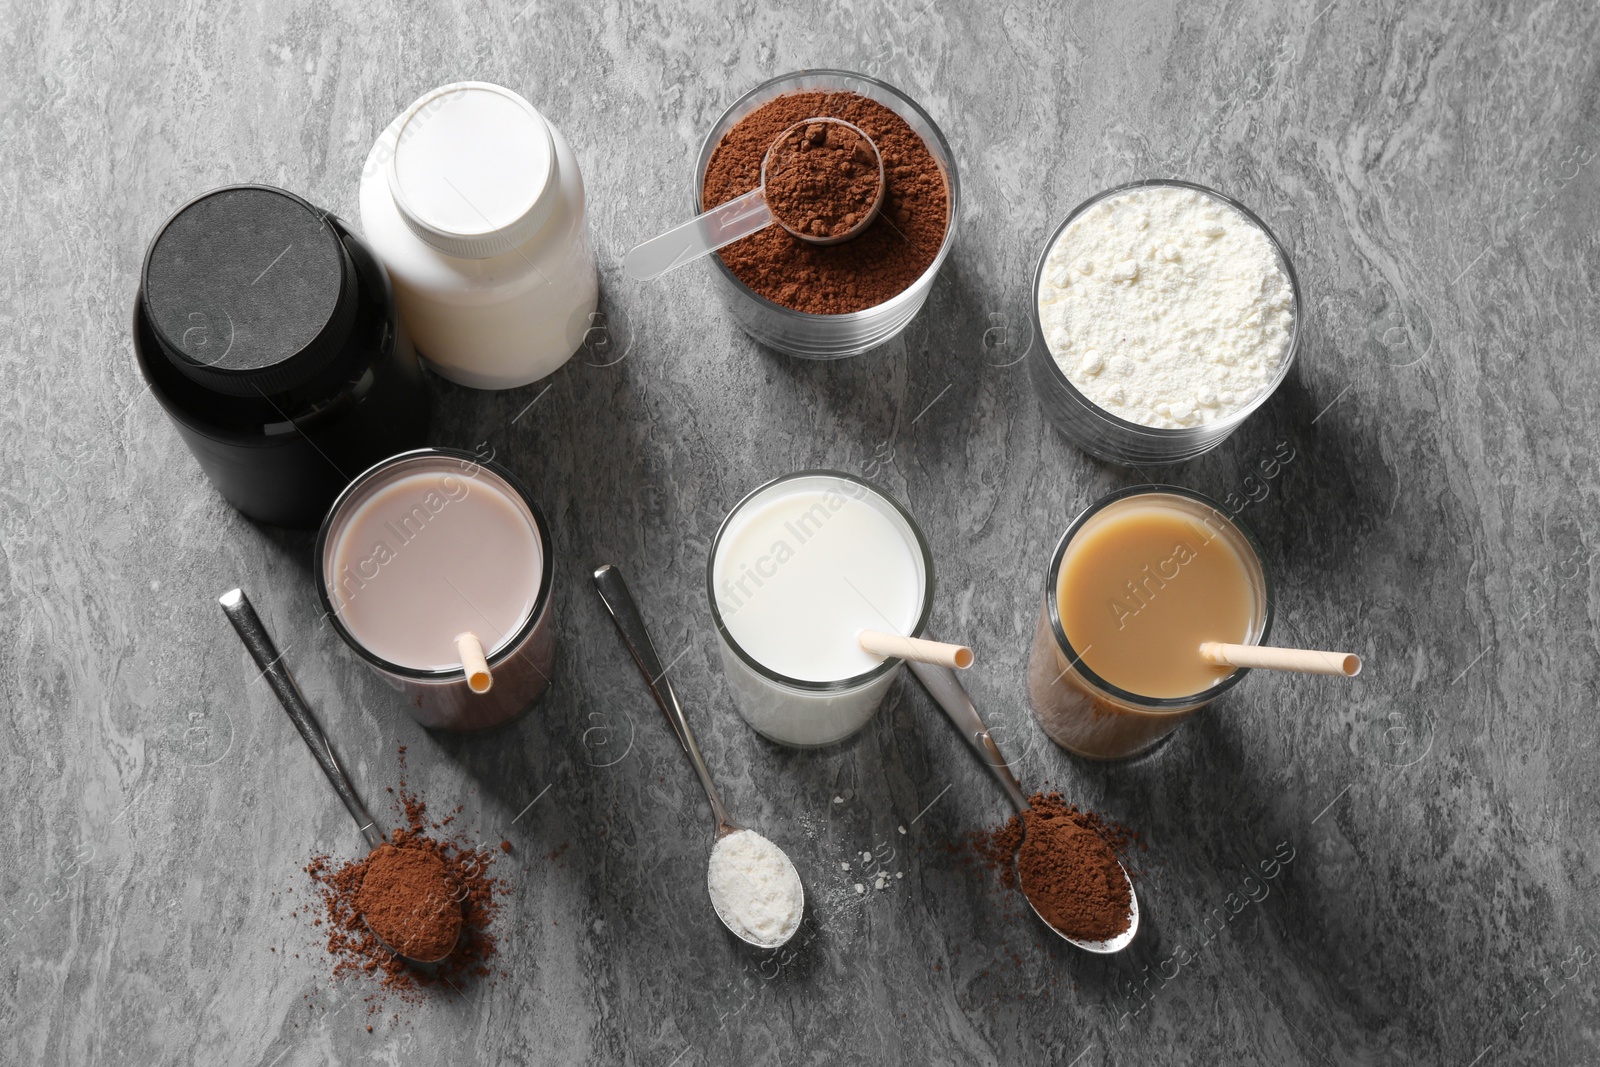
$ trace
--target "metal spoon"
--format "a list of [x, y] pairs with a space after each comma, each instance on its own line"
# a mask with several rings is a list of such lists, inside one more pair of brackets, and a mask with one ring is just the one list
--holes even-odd
[[[993, 772], [1019, 813], [1027, 811], [1030, 805], [1018, 781], [954, 671], [947, 667], [908, 661], [907, 665], [939, 705], [983, 763]], [[1030, 906], [1046, 926], [1065, 940], [1088, 952], [1102, 954], [1119, 952], [1132, 942], [1139, 925], [1138, 899], [1132, 881], [1128, 879], [1131, 908], [1129, 927], [1109, 941], [1085, 941], [1068, 936], [1046, 921], [1028, 897]], [[1128, 878], [1126, 870], [1118, 861], [1124, 877]]]
[[[801, 241], [823, 246], [842, 243], [861, 234], [877, 217], [883, 202], [886, 185], [882, 156], [871, 137], [858, 127], [842, 119], [816, 116], [791, 125], [776, 137], [762, 158], [761, 185], [634, 247], [624, 257], [624, 268], [635, 280], [648, 281], [769, 226], [775, 222]], [[770, 209], [765, 194], [769, 168], [774, 150], [795, 131], [819, 124], [837, 126], [852, 131], [864, 145], [878, 171], [878, 189], [873, 203], [847, 231], [833, 236], [820, 236], [797, 229]]]
[[[717, 841], [745, 829], [730, 818], [698, 746], [684, 712], [668, 679], [641, 615], [620, 571], [608, 563], [593, 573], [594, 584], [657, 703], [689, 759], [705, 792], [715, 818]], [[798, 922], [777, 942], [760, 941], [739, 930], [718, 908], [718, 917], [729, 930], [748, 944], [767, 949], [782, 947], [798, 928]], [[804, 887], [801, 883], [801, 909], [803, 913]], [[792, 871], [794, 866], [785, 853], [784, 858]]]
[[[330, 744], [262, 622], [241, 589], [235, 588], [219, 597], [219, 603], [331, 784], [362, 832], [372, 852], [390, 843], [369, 812], [333, 753]], [[410, 965], [426, 969], [436, 966], [454, 951], [455, 945], [434, 960], [421, 960], [406, 956], [393, 948], [369, 925], [369, 929], [386, 949]]]

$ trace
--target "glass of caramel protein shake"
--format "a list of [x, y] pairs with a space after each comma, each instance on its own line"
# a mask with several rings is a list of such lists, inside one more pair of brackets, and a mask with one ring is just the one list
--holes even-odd
[[1044, 731], [1059, 745], [1078, 755], [1098, 759], [1123, 759], [1149, 751], [1193, 713], [1236, 684], [1248, 670], [1211, 665], [1199, 654], [1202, 641], [1260, 644], [1268, 637], [1273, 611], [1272, 587], [1256, 539], [1212, 500], [1181, 487], [1156, 485], [1124, 489], [1102, 498], [1081, 514], [1064, 534], [1052, 557], [1028, 668], [1028, 687], [1034, 713]]

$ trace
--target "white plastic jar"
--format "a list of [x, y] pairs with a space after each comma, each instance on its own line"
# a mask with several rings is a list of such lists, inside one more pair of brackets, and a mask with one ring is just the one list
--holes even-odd
[[460, 82], [440, 87], [418, 99], [383, 132], [369, 153], [359, 186], [362, 231], [391, 276], [401, 319], [421, 355], [443, 377], [471, 388], [498, 389], [522, 386], [553, 373], [581, 346], [599, 301], [597, 268], [587, 232], [584, 189], [578, 163], [564, 137], [518, 93], [484, 82]]

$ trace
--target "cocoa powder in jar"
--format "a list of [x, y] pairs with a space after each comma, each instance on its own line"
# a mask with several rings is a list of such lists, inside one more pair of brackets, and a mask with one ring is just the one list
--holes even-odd
[[890, 108], [858, 93], [809, 91], [780, 95], [739, 120], [721, 138], [707, 166], [702, 189], [703, 210], [709, 210], [761, 185], [761, 164], [770, 146], [786, 129], [810, 117], [840, 118], [863, 130], [877, 147], [884, 165], [884, 198], [877, 218], [859, 235], [839, 244], [822, 246], [803, 241], [775, 224], [719, 250], [723, 262], [739, 280], [759, 295], [788, 308], [814, 314], [846, 314], [874, 307], [906, 290], [929, 269], [942, 247], [949, 224], [949, 195], [944, 173], [921, 136]]

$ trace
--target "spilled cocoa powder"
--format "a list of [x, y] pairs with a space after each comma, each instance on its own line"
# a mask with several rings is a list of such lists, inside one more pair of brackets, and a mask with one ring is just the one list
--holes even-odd
[[[377, 982], [378, 989], [366, 997], [369, 1014], [378, 1012], [387, 993], [409, 1003], [417, 1003], [436, 992], [448, 996], [462, 993], [470, 982], [492, 977], [498, 942], [492, 930], [503, 897], [511, 891], [507, 883], [490, 873], [498, 848], [468, 845], [446, 831], [455, 818], [455, 812], [430, 822], [425, 801], [410, 791], [402, 777], [397, 794], [397, 809], [406, 824], [390, 833], [389, 845], [354, 860], [342, 860], [326, 854], [314, 855], [304, 868], [316, 889], [313, 924], [326, 931], [325, 949], [331, 961], [330, 979], [366, 978]], [[460, 927], [455, 949], [436, 967], [426, 971], [412, 968], [384, 946], [363, 919], [362, 893], [370, 875], [382, 876], [398, 850], [407, 861], [441, 871], [450, 888], [449, 903], [458, 905]], [[396, 949], [416, 958], [428, 958], [427, 945], [413, 944], [408, 948], [391, 941]], [[398, 899], [416, 905], [416, 898], [403, 889]], [[400, 746], [400, 764], [404, 769], [405, 747]], [[435, 928], [432, 936], [443, 937]]]
[[[1006, 889], [1021, 889], [1046, 922], [1062, 933], [1082, 941], [1108, 941], [1127, 929], [1131, 919], [1131, 896], [1118, 859], [1135, 847], [1144, 848], [1139, 835], [1121, 824], [1066, 803], [1059, 792], [1035, 792], [1029, 799], [1029, 811], [1012, 816], [997, 829], [971, 832], [966, 848], [975, 864], [995, 872]], [[1130, 876], [1138, 875], [1130, 866]]]
[[844, 236], [868, 216], [878, 198], [880, 187], [878, 158], [870, 143], [850, 129], [837, 123], [815, 122], [791, 128], [772, 145], [765, 162], [764, 197], [773, 216], [792, 232], [828, 239]]
[[790, 127], [811, 117], [841, 118], [865, 132], [878, 148], [884, 167], [885, 187], [878, 217], [856, 238], [826, 247], [803, 241], [779, 226], [769, 226], [720, 250], [718, 255], [733, 274], [757, 294], [783, 306], [812, 314], [846, 314], [874, 307], [905, 291], [929, 269], [942, 247], [949, 224], [949, 195], [944, 173], [922, 137], [891, 108], [854, 92], [810, 92], [779, 95], [739, 120], [721, 138], [707, 166], [702, 189], [703, 210], [709, 210], [761, 185], [761, 163], [774, 140]]

